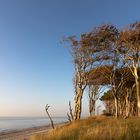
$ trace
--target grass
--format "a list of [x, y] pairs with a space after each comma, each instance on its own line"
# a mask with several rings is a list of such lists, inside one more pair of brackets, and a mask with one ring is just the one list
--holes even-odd
[[112, 117], [106, 117], [102, 116], [100, 117], [96, 117], [80, 120], [74, 122], [68, 125], [59, 127], [54, 130], [49, 131], [48, 134], [39, 134], [32, 137], [31, 140], [140, 140], [140, 118], [136, 117], [131, 118], [127, 119], [116, 119]]

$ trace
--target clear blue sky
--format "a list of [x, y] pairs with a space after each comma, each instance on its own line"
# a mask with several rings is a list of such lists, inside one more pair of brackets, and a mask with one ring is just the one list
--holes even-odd
[[[68, 101], [73, 99], [73, 89], [72, 85], [73, 69], [71, 56], [67, 48], [63, 46], [60, 42], [64, 36], [77, 35], [92, 30], [96, 26], [103, 23], [111, 23], [119, 27], [122, 27], [137, 20], [140, 20], [140, 0], [0, 0], [0, 116], [45, 116], [44, 107], [47, 102], [50, 106], [51, 104], [52, 115], [61, 116], [66, 114], [68, 109]], [[88, 105], [84, 102], [84, 106]], [[84, 107], [85, 111], [88, 107]]]

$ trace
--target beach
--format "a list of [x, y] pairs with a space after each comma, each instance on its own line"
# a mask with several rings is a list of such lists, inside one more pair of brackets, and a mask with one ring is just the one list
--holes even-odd
[[48, 126], [42, 126], [29, 128], [21, 130], [17, 130], [6, 132], [0, 132], [0, 140], [29, 140], [29, 138], [33, 135], [40, 133], [47, 133], [48, 130], [52, 129], [50, 125], [46, 125]]
[[[33, 135], [36, 134], [41, 133], [45, 133], [49, 130], [51, 129], [50, 122], [50, 120], [48, 118], [44, 117], [0, 117], [0, 140], [23, 140], [27, 139]], [[55, 126], [55, 127], [61, 124], [63, 124], [68, 121], [67, 120], [65, 117], [54, 117], [53, 119]]]
[[[45, 134], [50, 130], [52, 129], [51, 125], [43, 125], [45, 126], [40, 126], [28, 128], [20, 130], [16, 130], [4, 132], [0, 132], [0, 140], [30, 140], [31, 136], [38, 134], [42, 134], [45, 133]], [[60, 127], [67, 124], [67, 122], [65, 122], [61, 123], [55, 124], [55, 128], [58, 127]]]

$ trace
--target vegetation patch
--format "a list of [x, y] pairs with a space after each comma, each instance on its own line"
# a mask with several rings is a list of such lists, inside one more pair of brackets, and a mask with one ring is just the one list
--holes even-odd
[[127, 119], [114, 119], [113, 117], [109, 117], [102, 116], [98, 117], [94, 117], [86, 119], [75, 121], [68, 125], [56, 128], [55, 130], [51, 130], [47, 133], [49, 134], [39, 134], [32, 137], [31, 140], [139, 140], [140, 138], [140, 118], [134, 118], [134, 117]]

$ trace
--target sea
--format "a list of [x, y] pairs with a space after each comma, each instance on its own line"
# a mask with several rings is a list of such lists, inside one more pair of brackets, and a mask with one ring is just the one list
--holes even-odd
[[[29, 128], [42, 126], [49, 125], [51, 124], [49, 118], [45, 117], [0, 117], [0, 132], [7, 132], [12, 131], [21, 130]], [[54, 117], [53, 119], [52, 117], [54, 124], [55, 124], [67, 122], [67, 118], [65, 117]]]

